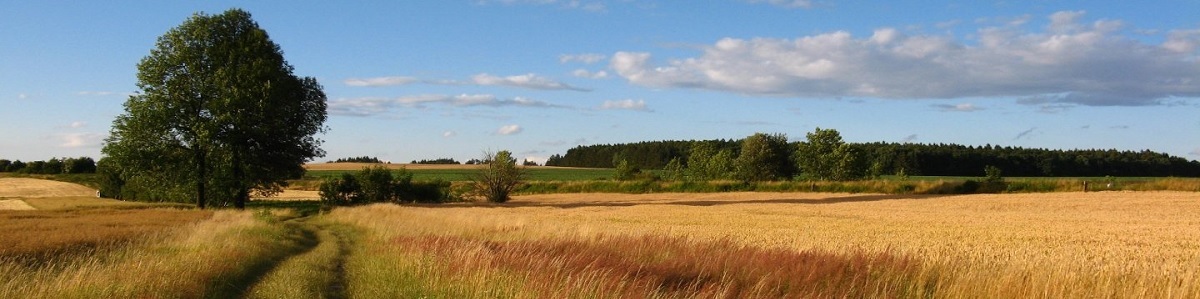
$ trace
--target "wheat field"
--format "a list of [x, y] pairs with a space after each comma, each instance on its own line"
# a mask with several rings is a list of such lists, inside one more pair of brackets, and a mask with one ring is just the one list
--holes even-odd
[[[1076, 297], [1161, 298], [1194, 298], [1200, 296], [1200, 215], [1200, 194], [1183, 192], [1101, 192], [1075, 193], [932, 196], [759, 193], [694, 194], [575, 194], [522, 196], [505, 205], [371, 206], [334, 210], [329, 219], [364, 227], [375, 240], [392, 246], [416, 236], [477, 239], [498, 242], [537, 240], [544, 242], [605, 239], [614, 236], [651, 236], [679, 238], [701, 243], [720, 242], [765, 249], [782, 249], [797, 252], [832, 252], [846, 255], [880, 253], [916, 260], [921, 267], [905, 270], [916, 273], [906, 279], [933, 282], [917, 285], [920, 296], [1053, 298]], [[414, 252], [398, 251], [392, 254], [414, 258]], [[871, 294], [892, 294], [887, 289]], [[367, 244], [363, 251], [377, 250]], [[470, 282], [445, 282], [462, 285]]]

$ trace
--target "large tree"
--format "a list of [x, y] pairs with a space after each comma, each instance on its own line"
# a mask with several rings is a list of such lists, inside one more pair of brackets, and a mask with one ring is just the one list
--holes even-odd
[[168, 197], [192, 195], [198, 207], [204, 208], [212, 200], [220, 204], [231, 203], [242, 208], [252, 192], [267, 194], [278, 192], [288, 179], [303, 175], [303, 162], [325, 155], [315, 134], [325, 131], [326, 97], [315, 78], [294, 76], [292, 67], [284, 59], [280, 49], [244, 10], [232, 9], [218, 15], [196, 14], [158, 39], [155, 49], [138, 64], [137, 84], [141, 91], [125, 102], [125, 113], [117, 117], [103, 151], [112, 159], [111, 169], [126, 182], [140, 183], [146, 194]]

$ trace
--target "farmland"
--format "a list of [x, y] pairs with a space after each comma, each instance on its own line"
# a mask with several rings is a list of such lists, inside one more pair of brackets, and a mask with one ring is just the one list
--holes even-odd
[[1029, 297], [1193, 298], [1200, 293], [1200, 223], [1192, 212], [1200, 208], [1195, 192], [1081, 192], [955, 195], [738, 192], [627, 194], [596, 193], [523, 195], [506, 204], [472, 203], [409, 205], [381, 204], [338, 208], [320, 214], [315, 203], [258, 201], [246, 211], [209, 211], [81, 197], [35, 197], [36, 187], [19, 197], [4, 198], [30, 203], [34, 211], [0, 211], [0, 239], [6, 244], [0, 256], [0, 297], [212, 297], [244, 296], [260, 298], [365, 297], [517, 298], [532, 297]]

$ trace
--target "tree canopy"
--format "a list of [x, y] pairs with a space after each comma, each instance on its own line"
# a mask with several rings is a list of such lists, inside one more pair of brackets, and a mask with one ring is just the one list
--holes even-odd
[[267, 194], [280, 191], [287, 179], [302, 176], [304, 162], [325, 155], [315, 134], [325, 131], [326, 97], [315, 78], [295, 76], [291, 65], [284, 60], [282, 52], [245, 10], [232, 9], [218, 15], [196, 14], [158, 39], [156, 46], [138, 65], [137, 82], [140, 91], [124, 103], [125, 112], [117, 117], [103, 151], [111, 161], [104, 163], [123, 186], [120, 196], [144, 199], [181, 201], [191, 196], [202, 209], [213, 199], [215, 204], [231, 203], [242, 208], [252, 192]]

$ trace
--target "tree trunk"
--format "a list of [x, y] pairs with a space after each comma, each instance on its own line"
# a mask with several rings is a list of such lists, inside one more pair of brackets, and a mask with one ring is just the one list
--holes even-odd
[[205, 156], [202, 149], [198, 147], [194, 149], [194, 161], [197, 167], [197, 179], [196, 177], [197, 197], [196, 202], [198, 208], [202, 209], [206, 208], [207, 201], [206, 194], [207, 167], [205, 161]]

